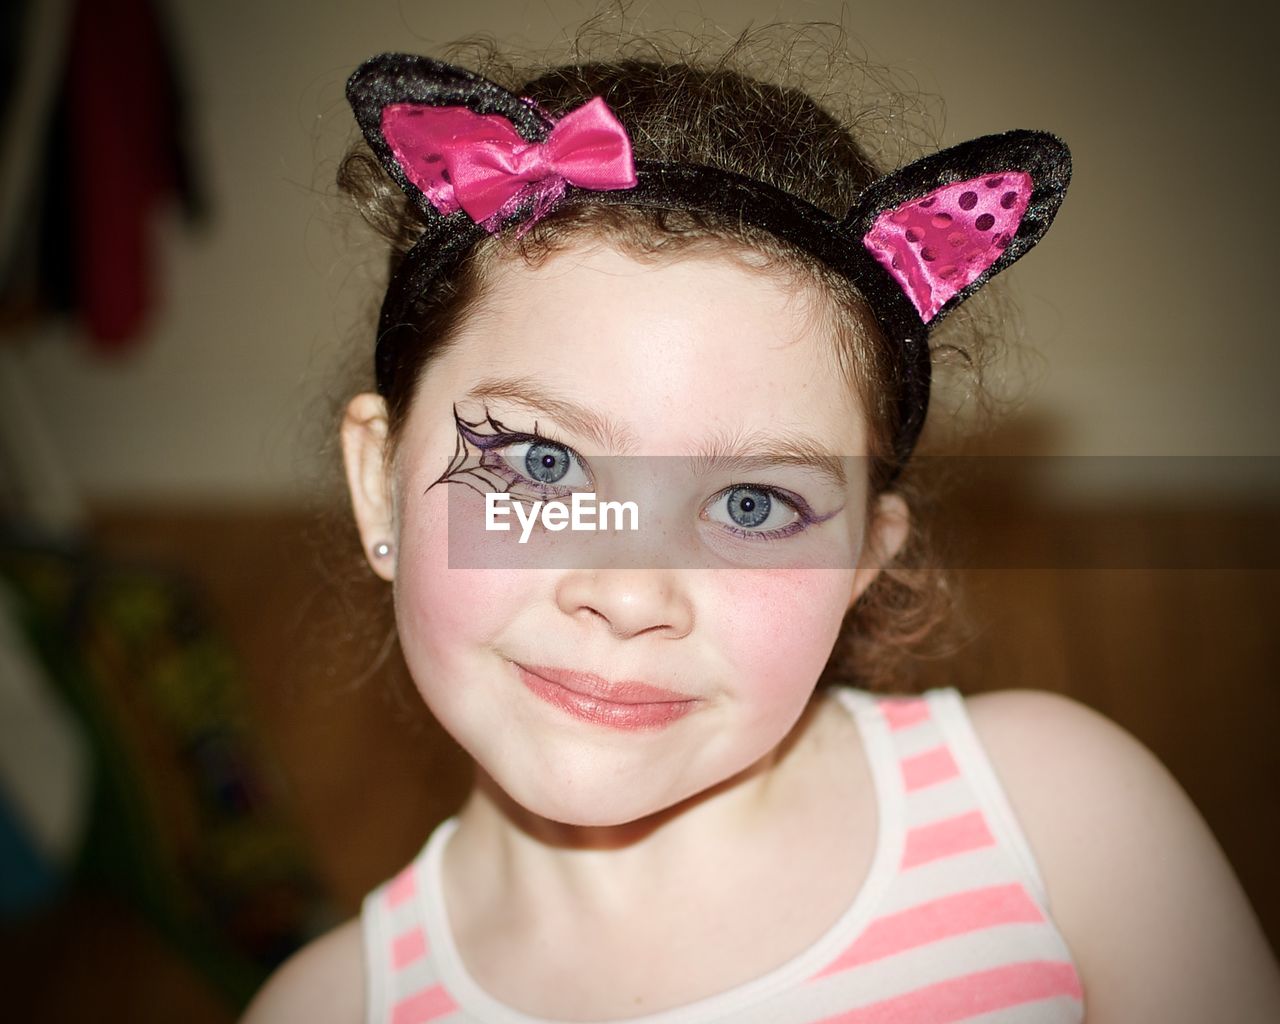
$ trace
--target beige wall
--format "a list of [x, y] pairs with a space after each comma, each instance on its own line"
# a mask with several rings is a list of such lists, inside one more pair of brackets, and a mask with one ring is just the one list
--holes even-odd
[[[1076, 182], [1051, 239], [1008, 275], [1024, 315], [1026, 336], [1047, 359], [1028, 411], [1050, 424], [1052, 451], [1067, 454], [1274, 454], [1280, 437], [1274, 396], [1280, 363], [1269, 313], [1274, 303], [1273, 123], [1276, 15], [1237, 6], [1167, 5], [1157, 19], [1149, 5], [903, 2], [672, 2], [633, 5], [633, 11], [654, 25], [694, 25], [698, 9], [730, 31], [771, 19], [841, 19], [870, 58], [901, 70], [947, 103], [942, 143], [1015, 126], [1052, 128], [1075, 150]], [[341, 239], [338, 205], [328, 197], [336, 157], [353, 132], [341, 85], [359, 59], [383, 49], [422, 50], [476, 30], [550, 43], [595, 5], [563, 1], [430, 3], [401, 0], [273, 0], [261, 3], [170, 0], [177, 35], [186, 53], [205, 175], [218, 215], [202, 236], [163, 231], [165, 305], [137, 353], [111, 363], [88, 356], [76, 337], [42, 336], [21, 350], [20, 365], [76, 486], [89, 498], [291, 499], [307, 494], [319, 466], [319, 431], [335, 365], [348, 346], [368, 347], [356, 329], [370, 302], [377, 258]]]

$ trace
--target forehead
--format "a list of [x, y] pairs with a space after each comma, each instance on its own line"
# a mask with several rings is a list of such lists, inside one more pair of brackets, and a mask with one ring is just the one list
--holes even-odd
[[683, 454], [708, 435], [768, 428], [795, 431], [819, 440], [833, 454], [860, 455], [864, 441], [862, 406], [839, 372], [833, 322], [816, 287], [779, 272], [752, 268], [730, 257], [702, 255], [643, 261], [602, 245], [557, 251], [535, 268], [516, 258], [504, 258], [495, 266], [475, 314], [462, 326], [456, 341], [429, 370], [422, 391], [455, 402], [486, 382], [522, 380], [575, 404], [587, 406], [623, 427], [628, 449], [637, 454]]

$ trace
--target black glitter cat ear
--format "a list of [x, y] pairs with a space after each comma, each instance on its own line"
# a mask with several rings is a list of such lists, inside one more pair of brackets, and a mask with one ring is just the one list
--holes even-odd
[[850, 234], [859, 238], [914, 309], [919, 325], [932, 325], [995, 275], [1029, 251], [1047, 230], [1063, 200], [1071, 174], [1070, 153], [1058, 137], [1042, 132], [1014, 131], [975, 139], [925, 157], [881, 178], [868, 187], [843, 222]]
[[927, 408], [930, 370], [926, 334], [945, 316], [981, 288], [988, 280], [1026, 254], [1044, 236], [1062, 203], [1072, 173], [1069, 149], [1051, 133], [1018, 130], [974, 139], [923, 158], [878, 179], [868, 187], [840, 225], [874, 260], [877, 270], [860, 274], [859, 287], [888, 334], [900, 338], [905, 348], [903, 410], [897, 447], [904, 458], [921, 430]]
[[569, 186], [591, 190], [628, 189], [637, 181], [628, 133], [599, 96], [553, 121], [542, 115], [532, 103], [464, 69], [413, 55], [392, 54], [376, 57], [362, 65], [348, 82], [348, 95], [365, 136], [382, 165], [425, 213], [449, 217], [462, 214], [492, 234], [519, 210], [525, 230], [559, 200]]

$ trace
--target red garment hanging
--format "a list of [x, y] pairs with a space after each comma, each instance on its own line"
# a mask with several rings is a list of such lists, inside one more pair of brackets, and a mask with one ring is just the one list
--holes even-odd
[[174, 90], [155, 13], [148, 0], [77, 0], [66, 70], [67, 117], [70, 139], [72, 198], [76, 215], [71, 238], [75, 253], [76, 303], [93, 342], [103, 349], [119, 349], [137, 340], [156, 293], [152, 217], [161, 200], [175, 188]]

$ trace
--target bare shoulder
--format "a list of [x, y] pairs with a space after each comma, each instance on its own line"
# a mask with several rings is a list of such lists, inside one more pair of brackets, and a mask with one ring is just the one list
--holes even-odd
[[968, 698], [969, 717], [1017, 816], [1043, 875], [1051, 912], [1081, 970], [1089, 1024], [1141, 1020], [1180, 1021], [1228, 1020], [1244, 1022], [1280, 1020], [1280, 971], [1250, 904], [1215, 838], [1186, 794], [1162, 763], [1125, 729], [1079, 702], [1048, 692], [1014, 689]]
[[241, 1020], [241, 1024], [291, 1024], [296, 1021], [308, 1024], [358, 1024], [364, 1019], [364, 997], [365, 987], [362, 936], [359, 917], [355, 917], [305, 946], [280, 966], [254, 998]]

